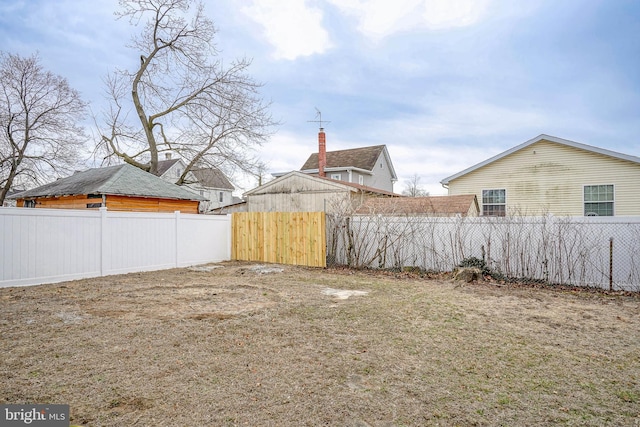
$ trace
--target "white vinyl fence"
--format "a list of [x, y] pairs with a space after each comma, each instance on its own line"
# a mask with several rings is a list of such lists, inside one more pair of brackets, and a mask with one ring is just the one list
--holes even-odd
[[408, 216], [392, 217], [379, 215], [369, 216], [344, 216], [334, 215], [327, 218], [328, 263], [369, 268], [388, 268], [419, 267], [425, 270], [450, 271], [466, 258], [474, 257], [483, 260], [493, 272], [509, 278], [535, 280], [553, 284], [565, 284], [640, 291], [640, 217], [556, 217], [551, 215], [542, 217], [468, 218], [436, 218]]
[[221, 261], [230, 259], [231, 217], [174, 213], [153, 213], [108, 211], [104, 208], [90, 211], [51, 209], [0, 208], [0, 287], [40, 284], [123, 273], [158, 270]]

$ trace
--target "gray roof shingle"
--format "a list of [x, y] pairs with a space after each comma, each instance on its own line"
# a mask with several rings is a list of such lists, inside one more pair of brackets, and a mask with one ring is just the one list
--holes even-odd
[[[385, 146], [383, 145], [333, 151], [326, 152], [326, 168], [332, 168], [353, 167], [370, 171], [374, 169], [377, 160], [383, 151]], [[300, 170], [309, 170], [318, 169], [318, 153], [312, 153]]]
[[234, 190], [235, 188], [226, 177], [223, 172], [218, 169], [210, 168], [206, 168], [202, 169], [195, 169], [191, 171], [195, 176], [198, 181], [202, 186], [210, 188], [225, 189]]
[[128, 164], [90, 169], [36, 188], [13, 195], [11, 199], [41, 197], [51, 197], [69, 195], [94, 194], [108, 194], [172, 199], [185, 200], [206, 200], [205, 198], [187, 189], [168, 182], [156, 176]]

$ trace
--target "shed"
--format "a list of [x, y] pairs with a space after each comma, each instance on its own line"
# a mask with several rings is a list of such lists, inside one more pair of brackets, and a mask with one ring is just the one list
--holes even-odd
[[402, 197], [394, 193], [357, 184], [311, 175], [297, 171], [292, 171], [263, 185], [245, 193], [245, 198], [247, 202], [247, 210], [251, 212], [258, 211], [310, 212], [317, 211], [334, 212], [343, 211], [351, 211], [364, 202], [369, 197]]
[[90, 169], [36, 188], [13, 195], [11, 198], [17, 200], [17, 207], [57, 208], [62, 209], [95, 209], [106, 206], [109, 210], [122, 211], [170, 212], [178, 211], [185, 213], [198, 213], [198, 203], [207, 199], [187, 189], [168, 182], [154, 175], [127, 164]]

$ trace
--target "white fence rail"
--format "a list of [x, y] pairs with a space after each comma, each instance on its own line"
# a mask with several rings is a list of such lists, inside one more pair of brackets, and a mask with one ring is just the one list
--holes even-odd
[[112, 212], [102, 208], [98, 211], [46, 209], [0, 208], [0, 287], [29, 285], [132, 272], [158, 270], [226, 260], [230, 259], [231, 220], [230, 216], [216, 216], [173, 213]]
[[427, 270], [450, 271], [465, 258], [473, 257], [485, 260], [487, 265], [493, 271], [510, 278], [537, 280], [555, 284], [565, 284], [640, 291], [640, 217], [556, 217], [551, 215], [542, 217], [468, 218], [390, 217], [389, 216], [331, 216], [328, 220], [328, 264], [341, 264], [356, 267], [385, 268], [419, 267]]

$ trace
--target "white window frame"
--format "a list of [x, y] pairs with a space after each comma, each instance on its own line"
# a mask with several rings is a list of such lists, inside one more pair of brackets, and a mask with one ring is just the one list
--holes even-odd
[[[482, 216], [506, 216], [506, 201], [508, 197], [507, 190], [506, 188], [488, 188], [486, 189], [482, 189], [481, 192], [480, 202], [482, 210]], [[485, 191], [504, 191], [504, 203], [484, 203], [484, 195]], [[498, 206], [504, 206], [504, 215], [489, 215], [485, 213], [485, 205]]]
[[330, 175], [331, 179], [336, 180], [342, 180], [342, 176], [339, 172], [338, 174], [333, 173]]
[[359, 175], [358, 177], [358, 181], [359, 185], [364, 185], [364, 177], [363, 175]]
[[[588, 203], [612, 203], [612, 210], [611, 216], [615, 216], [616, 194], [616, 188], [615, 184], [609, 183], [607, 184], [586, 184], [582, 186], [582, 210], [584, 216], [600, 216], [598, 215], [587, 215], [585, 204]], [[585, 191], [586, 187], [596, 187], [598, 186], [611, 186], [613, 190], [613, 196], [612, 200], [592, 201], [585, 201]]]

